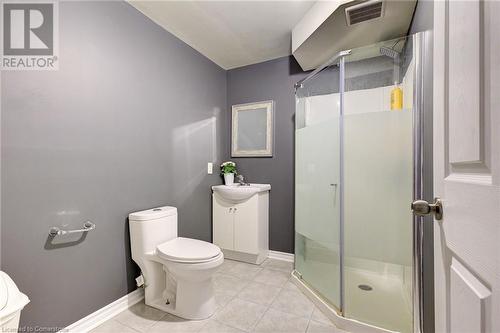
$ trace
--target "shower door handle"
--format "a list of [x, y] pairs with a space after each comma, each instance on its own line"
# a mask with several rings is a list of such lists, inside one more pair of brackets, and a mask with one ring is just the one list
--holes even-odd
[[440, 198], [435, 198], [435, 202], [431, 204], [424, 200], [416, 200], [411, 204], [411, 208], [414, 214], [418, 216], [425, 216], [433, 214], [436, 220], [441, 220], [443, 217], [443, 207], [442, 202]]
[[330, 187], [333, 187], [334, 198], [333, 199], [334, 205], [336, 204], [337, 200], [337, 185], [339, 184], [335, 183], [329, 183]]

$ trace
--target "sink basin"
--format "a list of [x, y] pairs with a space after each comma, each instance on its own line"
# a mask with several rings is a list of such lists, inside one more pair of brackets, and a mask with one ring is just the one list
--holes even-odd
[[260, 192], [268, 191], [272, 188], [270, 184], [255, 184], [251, 183], [250, 186], [246, 186], [237, 184], [229, 186], [223, 185], [212, 186], [212, 190], [224, 199], [233, 202], [241, 202], [246, 200], [250, 198], [254, 195]]

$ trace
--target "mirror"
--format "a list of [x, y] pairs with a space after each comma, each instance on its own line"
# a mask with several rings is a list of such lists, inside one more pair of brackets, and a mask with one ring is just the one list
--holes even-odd
[[272, 156], [273, 138], [273, 117], [274, 101], [259, 102], [235, 105], [232, 106], [232, 157], [268, 157]]

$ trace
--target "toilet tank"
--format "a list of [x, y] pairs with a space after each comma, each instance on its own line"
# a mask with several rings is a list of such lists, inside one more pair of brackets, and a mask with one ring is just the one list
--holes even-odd
[[177, 238], [177, 208], [169, 206], [165, 206], [137, 212], [129, 214], [129, 224], [132, 258], [137, 262], [144, 254], [153, 252], [158, 244]]

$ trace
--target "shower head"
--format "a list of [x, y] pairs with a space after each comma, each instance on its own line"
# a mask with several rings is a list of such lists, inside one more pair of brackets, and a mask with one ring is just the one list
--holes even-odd
[[395, 60], [398, 60], [401, 54], [392, 48], [387, 47], [383, 46], [384, 47], [380, 47], [380, 53]]
[[380, 47], [380, 52], [381, 54], [390, 58], [393, 60], [394, 70], [394, 84], [398, 84], [400, 80], [400, 57], [401, 53], [395, 50], [394, 48], [399, 41], [391, 48], [387, 47], [384, 47], [386, 46]]

